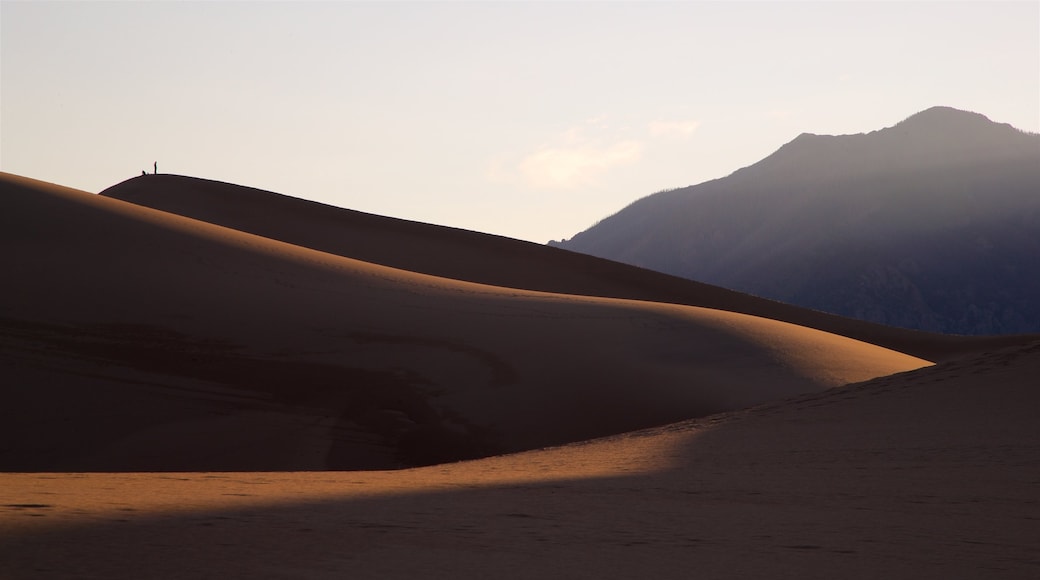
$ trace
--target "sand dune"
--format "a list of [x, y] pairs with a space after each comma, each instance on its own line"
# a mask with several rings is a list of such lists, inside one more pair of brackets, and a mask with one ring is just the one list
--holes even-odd
[[499, 286], [571, 294], [623, 298], [689, 305], [732, 311], [785, 321], [857, 339], [930, 360], [948, 360], [964, 354], [1028, 342], [1028, 337], [957, 337], [882, 326], [805, 309], [590, 256], [492, 235], [356, 212], [265, 191], [214, 181], [174, 175], [150, 175], [134, 178], [107, 189], [101, 195], [111, 197], [313, 249], [411, 271]]
[[836, 390], [799, 396], [747, 410], [581, 444], [474, 461], [394, 472], [147, 474], [0, 474], [0, 575], [9, 578], [130, 577], [175, 578], [412, 578], [557, 577], [580, 578], [789, 578], [1022, 579], [1035, 577], [1040, 566], [1040, 505], [1036, 497], [1040, 435], [1033, 413], [1039, 404], [1040, 347], [1039, 343], [921, 369]]
[[0, 449], [4, 469], [136, 470], [369, 468], [428, 463], [539, 447], [651, 426], [921, 367], [928, 361], [836, 335], [763, 318], [688, 306], [547, 293], [482, 285], [409, 272], [308, 249], [75, 190], [8, 175], [3, 177], [2, 268], [9, 278], [1, 311], [6, 404], [0, 412], [0, 435], [19, 444]]
[[[960, 339], [874, 327], [516, 241], [347, 212], [224, 184], [149, 175], [157, 199], [186, 204], [172, 213], [2, 173], [0, 180], [0, 268], [6, 279], [0, 311], [0, 469], [47, 473], [0, 473], [0, 578], [485, 578], [691, 578], [1031, 578], [1040, 570], [1037, 404], [1040, 344], [1023, 337]], [[1004, 343], [1019, 345], [933, 364], [877, 345], [896, 343], [946, 358]], [[401, 470], [320, 472], [304, 470], [393, 468], [514, 451], [521, 453]], [[876, 344], [785, 321], [785, 317], [820, 322]], [[403, 269], [430, 270], [441, 250], [456, 279]], [[516, 276], [514, 286], [484, 284], [496, 276]], [[250, 219], [274, 228], [260, 237]], [[347, 216], [359, 221], [340, 237]], [[414, 257], [416, 242], [432, 253]]]

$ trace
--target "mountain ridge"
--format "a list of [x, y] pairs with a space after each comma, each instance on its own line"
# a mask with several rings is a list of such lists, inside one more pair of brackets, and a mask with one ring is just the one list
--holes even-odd
[[[866, 134], [823, 136], [804, 133], [757, 163], [719, 179], [642, 198], [590, 228], [554, 245], [810, 308], [896, 326], [959, 334], [998, 334], [1040, 331], [1040, 313], [1028, 306], [1026, 293], [1040, 289], [1040, 274], [1030, 264], [1038, 254], [1035, 239], [1040, 237], [1040, 136], [990, 121], [982, 115], [935, 107], [912, 116], [893, 126]], [[951, 299], [945, 287], [962, 287], [970, 277], [956, 273], [954, 251], [974, 266], [986, 291]], [[806, 289], [806, 285], [828, 278], [832, 288]], [[976, 313], [957, 317], [974, 305]], [[908, 299], [914, 308], [898, 306]], [[1010, 291], [1010, 301], [998, 297]]]

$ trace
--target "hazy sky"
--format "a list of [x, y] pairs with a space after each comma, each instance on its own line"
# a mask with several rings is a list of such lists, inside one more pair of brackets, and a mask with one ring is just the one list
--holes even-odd
[[238, 183], [354, 209], [544, 242], [569, 237], [645, 194], [715, 179], [761, 159], [801, 133], [840, 134], [876, 130], [936, 104], [972, 110], [1028, 131], [1040, 132], [1040, 2], [215, 2], [4, 2], [0, 2], [0, 170], [96, 192], [159, 164], [159, 170]]

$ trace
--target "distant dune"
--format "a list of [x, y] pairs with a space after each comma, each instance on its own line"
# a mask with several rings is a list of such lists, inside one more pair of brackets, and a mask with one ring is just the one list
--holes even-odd
[[0, 474], [0, 576], [7, 578], [284, 578], [582, 578], [827, 579], [852, 577], [926, 580], [1023, 579], [1036, 577], [1040, 552], [1037, 451], [1040, 447], [1035, 411], [1040, 405], [1040, 343], [955, 361], [847, 387], [774, 402], [752, 409], [586, 443], [462, 463], [392, 472], [308, 473], [56, 474]]
[[76, 190], [5, 174], [2, 178], [2, 268], [8, 281], [0, 314], [5, 403], [0, 409], [0, 467], [6, 470], [205, 470], [382, 468], [431, 463], [540, 447], [662, 424], [926, 366], [928, 361], [841, 336], [764, 318], [691, 306], [520, 290], [435, 277], [330, 254]]
[[559, 293], [634, 299], [706, 307], [776, 319], [857, 339], [930, 360], [945, 360], [965, 354], [1023, 342], [1021, 337], [961, 337], [900, 329], [827, 314], [591, 256], [497, 236], [357, 212], [256, 189], [220, 182], [176, 175], [148, 175], [128, 180], [103, 191], [102, 195], [305, 247], [359, 260], [437, 276], [499, 286]]
[[885, 129], [864, 134], [832, 136], [804, 133], [761, 161], [721, 179], [647, 196], [556, 246], [629, 263], [808, 308], [888, 325], [955, 334], [1003, 334], [1040, 332], [1040, 214], [1040, 135], [1026, 133], [978, 114], [936, 106]]

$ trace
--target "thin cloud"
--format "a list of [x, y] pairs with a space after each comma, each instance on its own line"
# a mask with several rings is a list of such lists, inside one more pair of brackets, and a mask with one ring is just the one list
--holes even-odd
[[633, 140], [625, 140], [606, 146], [591, 144], [543, 148], [525, 157], [519, 164], [519, 170], [529, 184], [536, 187], [551, 189], [567, 189], [588, 184], [612, 168], [638, 161], [642, 154], [644, 146], [641, 142]]
[[605, 115], [589, 118], [558, 133], [550, 140], [531, 150], [514, 158], [498, 157], [491, 160], [486, 172], [487, 179], [497, 183], [511, 183], [544, 190], [574, 189], [594, 184], [615, 168], [639, 162], [647, 145], [645, 124], [634, 131], [632, 127], [617, 126]]
[[678, 121], [656, 121], [649, 123], [648, 128], [649, 134], [653, 137], [675, 137], [684, 138], [693, 134], [699, 127], [701, 123], [696, 120], [682, 120]]

